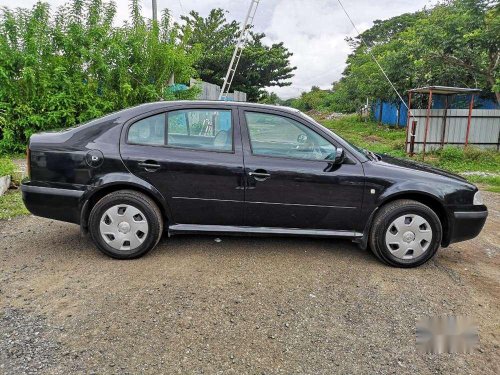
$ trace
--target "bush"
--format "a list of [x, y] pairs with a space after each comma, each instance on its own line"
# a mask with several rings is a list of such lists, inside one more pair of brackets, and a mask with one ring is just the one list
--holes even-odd
[[15, 166], [13, 162], [10, 159], [6, 158], [0, 158], [0, 177], [2, 177], [8, 175], [12, 176], [15, 170]]
[[431, 159], [434, 154], [439, 159], [434, 163], [440, 167], [456, 172], [473, 171], [486, 171], [498, 173], [499, 172], [500, 158], [500, 154], [493, 150], [484, 150], [468, 146], [467, 148], [451, 147], [446, 147], [433, 153], [430, 153]]
[[446, 147], [436, 153], [440, 156], [441, 161], [445, 162], [448, 161], [460, 161], [464, 159], [464, 151], [462, 148], [456, 147]]
[[146, 102], [155, 101], [168, 94], [168, 99], [193, 99], [197, 90], [188, 90], [179, 94], [165, 92], [172, 73], [179, 82], [186, 82], [197, 73], [192, 66], [198, 55], [197, 49], [185, 50], [182, 44], [183, 38], [171, 24], [168, 12], [164, 13], [159, 23], [153, 23], [141, 16], [138, 0], [130, 0], [131, 21], [119, 27], [113, 27], [117, 8], [115, 2], [97, 0], [79, 1], [74, 0], [53, 12], [46, 2], [38, 2], [30, 9], [0, 7], [0, 151], [5, 152], [22, 152], [31, 134], [42, 131], [68, 127], [93, 119], [114, 111]]

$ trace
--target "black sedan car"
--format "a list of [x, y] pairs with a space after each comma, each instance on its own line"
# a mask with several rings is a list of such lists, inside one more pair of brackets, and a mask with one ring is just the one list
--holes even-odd
[[90, 234], [99, 249], [109, 256], [122, 259], [139, 257], [156, 246], [164, 230], [170, 235], [185, 233], [312, 236], [346, 238], [370, 248], [379, 259], [392, 266], [409, 267], [417, 266], [429, 260], [441, 246], [477, 237], [485, 222], [488, 213], [477, 188], [459, 176], [421, 164], [374, 153], [355, 147], [299, 111], [288, 108], [245, 103], [179, 101], [150, 103], [120, 111], [67, 130], [33, 135], [30, 140], [28, 154], [30, 179], [22, 184], [23, 199], [28, 209], [35, 215], [78, 224]]

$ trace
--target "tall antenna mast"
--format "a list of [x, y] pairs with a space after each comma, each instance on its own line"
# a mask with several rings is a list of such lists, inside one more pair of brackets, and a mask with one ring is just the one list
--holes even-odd
[[244, 22], [241, 28], [236, 46], [228, 69], [226, 74], [222, 88], [219, 95], [219, 100], [225, 99], [229, 93], [230, 88], [245, 44], [248, 31], [249, 28], [246, 26], [252, 25], [255, 14], [260, 0], [252, 0], [249, 8]]

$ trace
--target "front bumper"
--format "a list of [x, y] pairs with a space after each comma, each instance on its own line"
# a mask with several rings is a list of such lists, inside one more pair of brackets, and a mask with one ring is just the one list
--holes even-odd
[[481, 231], [485, 223], [486, 219], [488, 215], [488, 211], [485, 209], [481, 211], [457, 211], [453, 212], [453, 222], [451, 228], [451, 233], [449, 241], [449, 244], [462, 241], [468, 240], [473, 238], [477, 236]]
[[72, 223], [79, 224], [80, 220], [80, 204], [81, 198], [84, 192], [79, 190], [68, 189], [40, 186], [34, 186], [28, 182], [21, 185], [22, 197], [25, 205], [30, 212], [34, 215]]

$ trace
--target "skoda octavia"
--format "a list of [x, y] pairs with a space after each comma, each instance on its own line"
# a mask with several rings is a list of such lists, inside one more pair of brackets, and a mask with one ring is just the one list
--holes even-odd
[[155, 247], [164, 231], [171, 235], [184, 233], [308, 236], [352, 239], [363, 248], [369, 247], [380, 260], [392, 266], [411, 267], [422, 264], [431, 258], [439, 248], [477, 236], [485, 223], [487, 211], [477, 188], [459, 176], [421, 164], [374, 153], [355, 147], [299, 111], [288, 108], [245, 103], [180, 101], [150, 103], [123, 110], [67, 130], [33, 135], [28, 146], [29, 179], [22, 184], [23, 201], [32, 214], [81, 225], [83, 231], [88, 231], [99, 249], [110, 257], [125, 259], [139, 257]]

